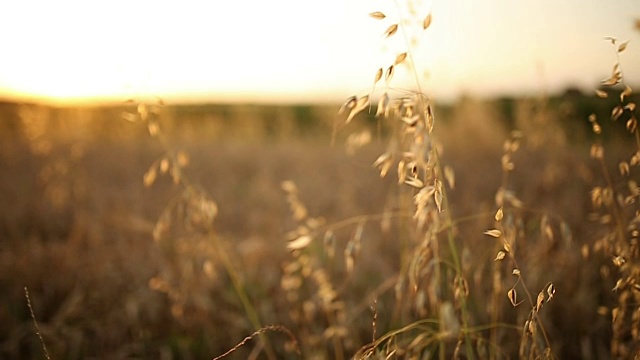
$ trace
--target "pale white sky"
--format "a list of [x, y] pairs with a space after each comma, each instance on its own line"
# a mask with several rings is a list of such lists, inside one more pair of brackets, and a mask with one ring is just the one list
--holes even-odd
[[[386, 40], [382, 33], [399, 15], [395, 1], [371, 0], [353, 0], [137, 1], [26, 0], [2, 2], [0, 8], [0, 96], [23, 96], [57, 100], [107, 97], [117, 101], [155, 95], [174, 102], [184, 99], [214, 101], [268, 102], [342, 101], [350, 95], [369, 93], [376, 69], [389, 66], [405, 46], [400, 32]], [[610, 36], [632, 41], [622, 56], [623, 72], [631, 84], [640, 84], [640, 32], [633, 30], [634, 18], [640, 18], [640, 0], [421, 0], [413, 7], [420, 18], [432, 11], [433, 21], [429, 30], [419, 33], [419, 46], [414, 55], [424, 90], [436, 98], [447, 99], [462, 93], [485, 96], [508, 93], [553, 92], [572, 84], [589, 88], [608, 75], [616, 56], [602, 37]], [[408, 87], [405, 68], [399, 67], [393, 86]], [[374, 20], [367, 14], [380, 10], [389, 16], [383, 20]]]

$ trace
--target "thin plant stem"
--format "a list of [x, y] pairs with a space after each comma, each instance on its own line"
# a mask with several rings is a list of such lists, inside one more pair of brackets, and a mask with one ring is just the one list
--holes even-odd
[[31, 301], [28, 289], [25, 285], [24, 290], [28, 308], [30, 312], [30, 315], [32, 319], [36, 334], [39, 339], [45, 356], [48, 360], [50, 360], [50, 356], [49, 354], [42, 335], [37, 321], [35, 315]]

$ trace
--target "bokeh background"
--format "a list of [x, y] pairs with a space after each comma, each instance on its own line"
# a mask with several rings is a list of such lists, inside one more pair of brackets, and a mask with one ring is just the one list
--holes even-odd
[[[521, 268], [534, 292], [553, 281], [557, 297], [545, 307], [545, 327], [558, 358], [606, 359], [638, 351], [637, 318], [623, 331], [612, 326], [612, 311], [623, 302], [613, 290], [619, 270], [599, 241], [609, 230], [592, 203], [592, 189], [606, 182], [601, 164], [589, 156], [594, 141], [606, 148], [607, 167], [618, 189], [639, 178], [633, 169], [627, 177], [618, 176], [618, 163], [638, 150], [624, 123], [635, 111], [631, 109], [620, 121], [609, 121], [623, 87], [601, 88], [619, 60], [626, 85], [640, 84], [639, 3], [584, 1], [514, 3], [506, 0], [409, 2], [334, 1], [306, 2], [279, 0], [269, 2], [125, 2], [28, 1], [0, 4], [2, 51], [0, 63], [0, 303], [0, 358], [42, 358], [44, 354], [25, 296], [25, 286], [47, 350], [52, 358], [210, 358], [224, 353], [262, 325], [281, 324], [297, 337], [303, 358], [347, 358], [372, 339], [372, 300], [378, 299], [378, 335], [394, 328], [393, 288], [407, 250], [398, 244], [411, 237], [411, 194], [392, 177], [382, 178], [372, 164], [387, 147], [395, 127], [375, 116], [375, 105], [347, 124], [338, 110], [350, 95], [402, 95], [418, 81], [431, 100], [437, 121], [434, 133], [444, 161], [457, 175], [448, 210], [462, 222], [456, 231], [474, 297], [472, 308], [478, 322], [490, 322], [482, 295], [490, 293], [494, 247], [482, 233], [493, 224], [504, 143], [516, 129], [523, 134], [521, 149], [516, 153], [509, 187], [524, 204]], [[301, 225], [291, 213], [291, 183], [307, 214], [306, 227], [334, 230], [339, 254], [333, 261], [317, 249], [328, 279], [291, 285], [290, 232]], [[233, 358], [298, 358], [287, 335], [276, 332], [252, 341], [229, 356]], [[314, 311], [324, 280], [333, 284], [346, 310], [339, 327]], [[388, 66], [408, 44], [413, 47], [412, 62], [417, 70], [398, 64], [393, 84], [372, 86], [376, 70]], [[384, 38], [385, 28], [399, 19], [421, 19], [430, 12], [434, 20], [426, 31]], [[345, 242], [359, 230], [364, 236], [354, 275], [346, 276], [341, 256]], [[506, 357], [518, 357], [519, 332], [504, 330], [499, 340]], [[521, 328], [525, 321], [504, 295], [505, 322]], [[599, 119], [601, 134], [594, 134], [590, 114]], [[388, 17], [377, 21], [367, 14], [382, 10]], [[543, 236], [542, 221], [553, 229], [554, 237]], [[629, 39], [628, 48], [618, 54], [616, 46]], [[608, 98], [596, 95], [595, 89], [607, 90]], [[300, 294], [292, 298], [291, 287], [300, 286]], [[298, 305], [307, 318], [291, 312]], [[632, 93], [623, 103], [636, 101]]]

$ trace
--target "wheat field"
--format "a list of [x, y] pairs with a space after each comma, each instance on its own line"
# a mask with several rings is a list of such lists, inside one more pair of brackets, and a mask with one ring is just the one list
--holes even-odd
[[[572, 88], [563, 94], [493, 99], [464, 97], [451, 104], [435, 104], [417, 81], [412, 91], [393, 92], [393, 77], [401, 66], [411, 69], [411, 48], [398, 54], [392, 63], [371, 73], [380, 95], [371, 90], [350, 97], [341, 105], [188, 105], [130, 101], [118, 106], [60, 108], [36, 104], [0, 103], [0, 273], [0, 357], [4, 358], [319, 359], [510, 359], [623, 359], [640, 357], [640, 253], [638, 165], [640, 161], [640, 133], [637, 128], [637, 97], [623, 75], [620, 59], [628, 43], [609, 38], [618, 62], [599, 88], [587, 94]], [[405, 25], [428, 31], [432, 15], [381, 28], [386, 39], [400, 35]], [[387, 18], [382, 12], [372, 12], [372, 22]]]
[[[277, 324], [291, 331], [304, 358], [349, 358], [376, 336], [423, 319], [438, 319], [437, 306], [452, 303], [430, 304], [428, 297], [404, 288], [406, 298], [397, 299], [397, 289], [406, 260], [418, 253], [412, 207], [413, 190], [401, 187], [391, 176], [382, 179], [373, 164], [387, 148], [384, 137], [392, 132], [367, 121], [354, 125], [353, 134], [368, 134], [372, 141], [359, 147], [344, 128], [334, 134], [333, 121], [320, 120], [336, 109], [312, 106], [296, 118], [288, 108], [257, 109], [245, 128], [216, 117], [214, 110], [192, 106], [192, 119], [185, 119], [178, 106], [158, 121], [164, 140], [149, 136], [147, 123], [122, 121], [118, 109], [49, 109], [45, 107], [6, 105], [3, 134], [2, 163], [2, 272], [2, 355], [10, 358], [42, 357], [42, 347], [34, 331], [23, 291], [26, 285], [46, 348], [53, 358], [212, 357], [223, 353], [262, 326]], [[516, 167], [510, 175], [510, 187], [523, 205], [513, 210], [513, 225], [518, 228], [519, 265], [531, 289], [541, 289], [550, 281], [559, 292], [540, 314], [557, 357], [581, 356], [607, 357], [611, 350], [611, 308], [615, 302], [615, 273], [609, 257], [594, 248], [604, 227], [593, 221], [592, 187], [601, 180], [600, 169], [589, 156], [589, 122], [575, 122], [568, 130], [550, 120], [571, 115], [558, 113], [572, 101], [560, 98], [545, 104], [528, 100], [513, 100], [513, 114], [505, 114], [503, 103], [468, 100], [441, 110], [441, 141], [447, 145], [441, 156], [455, 174], [455, 188], [450, 191], [449, 206], [457, 222], [454, 235], [469, 293], [469, 315], [479, 327], [472, 341], [477, 357], [487, 356], [495, 344], [495, 356], [517, 357], [526, 315], [525, 303], [514, 308], [506, 294], [516, 278], [495, 267], [496, 243], [483, 232], [495, 224], [496, 194], [502, 183], [503, 142], [510, 137], [510, 121], [525, 129], [520, 149], [511, 156]], [[232, 357], [266, 356], [268, 340], [271, 356], [297, 358], [290, 337], [275, 331], [236, 350]], [[437, 334], [438, 327], [427, 323], [396, 339], [398, 348], [455, 351], [457, 338], [432, 340], [420, 333]], [[300, 231], [309, 231], [313, 242], [302, 251], [291, 244]], [[358, 236], [358, 252], [349, 266], [347, 249]], [[605, 142], [616, 153], [624, 154], [623, 143], [610, 139]], [[208, 220], [198, 213], [204, 204], [215, 204]], [[323, 290], [336, 298], [323, 300]], [[152, 185], [149, 169], [157, 169]], [[323, 301], [338, 307], [330, 312]], [[179, 174], [174, 176], [171, 167], [180, 166]], [[279, 112], [279, 120], [264, 115]], [[251, 109], [235, 109], [242, 116]], [[470, 117], [477, 128], [466, 125]]]

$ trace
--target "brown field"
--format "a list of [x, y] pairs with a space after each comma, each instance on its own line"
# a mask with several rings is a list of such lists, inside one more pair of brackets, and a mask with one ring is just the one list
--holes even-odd
[[[625, 131], [624, 121], [610, 122], [607, 99], [561, 97], [504, 101], [462, 100], [454, 105], [435, 109], [437, 123], [434, 133], [442, 162], [455, 172], [455, 187], [447, 186], [447, 203], [443, 210], [452, 220], [428, 243], [414, 221], [413, 187], [397, 184], [396, 164], [383, 179], [373, 164], [393, 137], [394, 127], [362, 114], [346, 126], [336, 107], [198, 106], [164, 106], [154, 118], [125, 121], [119, 108], [54, 109], [41, 106], [2, 104], [0, 118], [0, 343], [0, 358], [43, 358], [46, 350], [52, 359], [119, 358], [201, 359], [219, 356], [260, 328], [264, 331], [230, 354], [229, 358], [340, 359], [363, 355], [364, 346], [407, 326], [412, 328], [379, 342], [374, 358], [490, 358], [516, 358], [542, 354], [548, 347], [556, 358], [604, 359], [638, 355], [638, 294], [633, 291], [638, 259], [633, 210], [617, 214], [627, 222], [622, 235], [632, 249], [624, 264], [611, 260], [623, 252], [614, 240], [599, 241], [619, 229], [606, 214], [615, 204], [594, 216], [592, 188], [608, 184], [599, 162], [588, 155], [594, 140], [587, 117], [590, 112], [599, 113], [608, 170], [616, 193], [627, 193], [628, 181], [638, 177], [636, 166], [624, 177], [619, 176], [618, 162], [637, 152], [635, 139]], [[514, 165], [506, 183], [501, 164], [504, 143], [515, 129], [522, 130], [521, 147], [510, 156]], [[505, 261], [493, 261], [503, 245], [483, 232], [498, 226], [513, 233], [512, 249]], [[496, 222], [496, 194], [502, 185], [523, 203], [504, 204], [504, 220]], [[542, 290], [545, 302], [535, 319], [539, 331], [524, 327], [537, 303], [525, 295], [528, 290], [534, 298]], [[287, 245], [308, 233], [313, 240], [305, 247], [291, 252]], [[368, 131], [371, 141], [359, 146], [351, 135]], [[460, 274], [450, 269], [453, 253], [461, 260]], [[507, 291], [515, 285], [517, 306], [513, 306]], [[516, 263], [526, 287], [512, 273]], [[630, 272], [621, 285], [612, 292], [619, 278]], [[631, 188], [631, 205], [640, 200]], [[26, 286], [35, 319], [29, 314]], [[551, 299], [549, 283], [557, 290]], [[137, 116], [135, 107], [124, 109]]]

